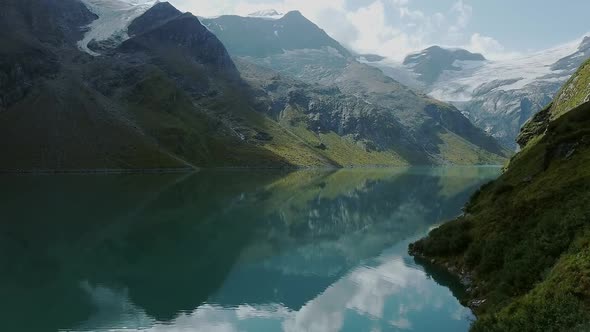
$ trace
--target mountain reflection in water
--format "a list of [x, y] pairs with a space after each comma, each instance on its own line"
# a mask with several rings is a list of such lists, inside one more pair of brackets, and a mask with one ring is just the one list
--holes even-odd
[[408, 242], [426, 234], [431, 227], [460, 213], [461, 207], [478, 186], [500, 174], [498, 168], [474, 167], [279, 172], [271, 171], [205, 171], [190, 175], [62, 176], [2, 176], [3, 189], [0, 196], [4, 218], [0, 225], [0, 263], [3, 267], [0, 283], [0, 329], [7, 331], [298, 331], [392, 331], [410, 329], [414, 331], [467, 331], [472, 317], [470, 311], [460, 305], [448, 288], [438, 284], [406, 254]]

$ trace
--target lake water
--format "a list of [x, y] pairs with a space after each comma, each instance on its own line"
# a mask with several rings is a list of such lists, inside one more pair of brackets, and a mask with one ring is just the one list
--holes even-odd
[[396, 169], [280, 172], [268, 171], [203, 171], [195, 174], [143, 175], [91, 175], [1, 176], [0, 267], [0, 331], [254, 331], [467, 331], [474, 316], [453, 295], [454, 280], [417, 264], [407, 253], [407, 244], [425, 234], [434, 226], [459, 214], [461, 208], [478, 186], [498, 176], [500, 169], [491, 167], [449, 167]]

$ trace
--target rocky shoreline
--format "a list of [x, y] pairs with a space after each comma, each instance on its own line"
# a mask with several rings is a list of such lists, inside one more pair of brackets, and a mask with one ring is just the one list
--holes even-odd
[[458, 265], [447, 260], [438, 260], [435, 258], [428, 257], [416, 249], [413, 243], [409, 245], [408, 251], [409, 255], [415, 258], [417, 262], [421, 265], [425, 263], [429, 264], [443, 270], [453, 276], [461, 285], [464, 292], [463, 296], [459, 296], [459, 301], [464, 305], [470, 308], [477, 317], [477, 315], [481, 308], [488, 300], [484, 298], [475, 298], [474, 295], [478, 289], [478, 287], [474, 282], [474, 272]]

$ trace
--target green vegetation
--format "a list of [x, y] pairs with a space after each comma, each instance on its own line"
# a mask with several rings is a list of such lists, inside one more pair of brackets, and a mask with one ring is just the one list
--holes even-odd
[[306, 145], [311, 147], [326, 158], [331, 160], [336, 164], [342, 167], [365, 166], [404, 166], [409, 164], [399, 154], [392, 150], [386, 151], [372, 151], [361, 141], [355, 141], [352, 137], [340, 136], [332, 131], [316, 133], [309, 129], [308, 118], [303, 112], [293, 107], [289, 107], [283, 111], [279, 122], [282, 127], [288, 130], [302, 140]]
[[[492, 153], [471, 143], [454, 133], [450, 131], [445, 130], [438, 135], [442, 142], [438, 145], [441, 155], [445, 159], [444, 163], [448, 163], [456, 165], [501, 165], [506, 160], [498, 154]], [[508, 156], [508, 151], [504, 153]]]
[[2, 135], [0, 146], [4, 156], [0, 165], [0, 170], [23, 170], [27, 171], [109, 169], [155, 169], [183, 168], [191, 167], [186, 162], [180, 161], [158, 147], [144, 135], [122, 118], [117, 109], [113, 109], [109, 102], [102, 96], [87, 88], [78, 80], [67, 77], [61, 77], [45, 82], [9, 110], [0, 114], [0, 131]]
[[194, 105], [184, 92], [180, 89], [160, 71], [156, 70], [137, 84], [128, 95], [130, 110], [151, 136], [165, 148], [172, 153], [201, 167], [230, 167], [234, 166], [253, 167], [272, 167], [289, 166], [289, 163], [265, 149], [253, 144], [248, 144], [239, 140], [229, 124], [230, 120], [224, 121], [225, 117], [220, 114], [216, 117]]
[[551, 109], [551, 118], [554, 119], [566, 113], [573, 108], [589, 99], [589, 93], [588, 88], [590, 85], [590, 60], [587, 60], [580, 68], [576, 74], [572, 76], [568, 82], [563, 86], [554, 102], [554, 103]]
[[[590, 322], [590, 216], [590, 103], [585, 103], [549, 121], [545, 120], [545, 130], [530, 129], [542, 122], [532, 120], [522, 132], [528, 136], [526, 147], [512, 159], [504, 174], [497, 180], [482, 187], [470, 200], [463, 216], [432, 231], [428, 237], [410, 245], [410, 251], [416, 256], [433, 260], [460, 275], [469, 288], [468, 293], [463, 300], [471, 306], [480, 318], [473, 325], [472, 331], [570, 331], [587, 327]], [[563, 92], [570, 96], [581, 96], [587, 93], [587, 83], [579, 91], [564, 89], [556, 101], [563, 100]], [[585, 77], [590, 70], [587, 63], [576, 76]], [[584, 103], [585, 97], [576, 99], [574, 106]], [[564, 102], [557, 102], [558, 110]]]
[[[228, 98], [222, 104], [218, 102], [194, 106], [189, 97], [159, 70], [155, 69], [145, 79], [136, 84], [127, 97], [130, 108], [135, 117], [154, 139], [172, 153], [197, 165], [205, 167], [342, 167], [353, 166], [399, 166], [408, 164], [393, 152], [372, 152], [348, 138], [340, 136], [332, 132], [317, 134], [308, 129], [306, 124], [294, 118], [304, 116], [295, 110], [289, 111], [279, 123], [257, 111], [245, 109], [238, 104], [233, 104], [232, 100], [244, 100], [244, 97]], [[224, 94], [232, 93], [227, 90]]]

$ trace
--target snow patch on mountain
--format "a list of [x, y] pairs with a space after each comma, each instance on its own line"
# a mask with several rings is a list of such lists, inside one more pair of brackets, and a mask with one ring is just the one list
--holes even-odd
[[253, 13], [248, 14], [248, 17], [264, 18], [271, 19], [278, 19], [282, 18], [285, 14], [279, 12], [274, 9], [265, 9], [267, 10], [263, 10], [257, 11]]
[[89, 9], [99, 17], [88, 26], [89, 30], [78, 43], [80, 49], [90, 54], [95, 56], [99, 54], [89, 49], [88, 44], [94, 40], [98, 42], [110, 40], [119, 43], [129, 38], [127, 34], [127, 28], [132, 21], [141, 15], [158, 2], [158, 0], [81, 0]]

